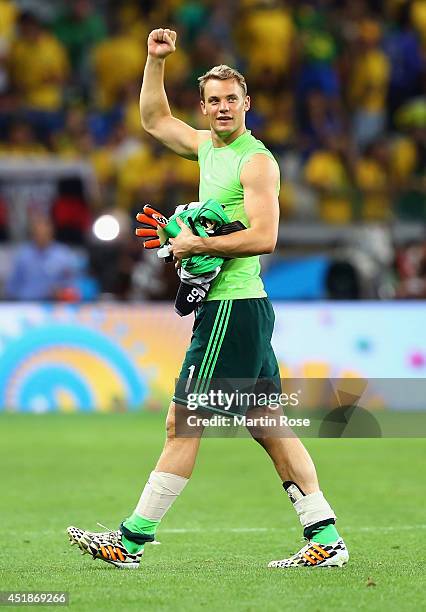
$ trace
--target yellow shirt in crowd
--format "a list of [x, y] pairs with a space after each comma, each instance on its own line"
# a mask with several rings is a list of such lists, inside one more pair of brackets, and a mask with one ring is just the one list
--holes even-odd
[[345, 190], [348, 189], [349, 182], [346, 170], [338, 155], [330, 151], [324, 150], [320, 150], [313, 153], [306, 164], [304, 171], [306, 181], [313, 187], [320, 189], [319, 198], [321, 220], [331, 223], [345, 223], [351, 220], [352, 216], [352, 207], [349, 197], [345, 194]]
[[276, 73], [286, 72], [289, 67], [295, 30], [293, 22], [289, 14], [281, 8], [267, 8], [259, 9], [248, 10], [239, 27], [239, 36], [242, 50], [249, 63], [249, 72], [253, 77], [268, 69]]
[[411, 20], [414, 27], [419, 34], [422, 42], [423, 49], [426, 51], [426, 4], [425, 0], [417, 0], [412, 3], [411, 9]]
[[146, 56], [145, 46], [136, 38], [120, 35], [106, 40], [97, 45], [93, 52], [93, 62], [96, 78], [96, 96], [99, 107], [103, 109], [111, 108], [120, 98], [123, 88], [135, 79], [140, 79], [143, 72]]
[[385, 54], [380, 49], [372, 49], [361, 55], [355, 62], [349, 89], [350, 97], [353, 105], [355, 109], [373, 113], [382, 111], [385, 107], [390, 74], [390, 64]]
[[17, 18], [19, 12], [17, 6], [9, 0], [0, 0], [0, 41], [1, 49], [7, 48], [14, 34], [16, 18]]
[[24, 104], [28, 107], [39, 110], [50, 111], [59, 110], [62, 104], [63, 89], [62, 84], [68, 75], [69, 65], [65, 49], [57, 39], [48, 33], [42, 33], [36, 41], [29, 41], [22, 38], [17, 39], [12, 43], [10, 54], [11, 73], [14, 84], [21, 93]]
[[414, 172], [418, 162], [416, 146], [410, 138], [406, 137], [401, 137], [394, 141], [391, 148], [391, 169], [392, 175], [396, 181], [401, 183], [407, 180]]
[[387, 189], [389, 183], [387, 173], [375, 160], [367, 158], [361, 158], [358, 162], [356, 168], [356, 177], [358, 186], [362, 193], [362, 218], [368, 220], [385, 220], [389, 217], [390, 211], [390, 201]]
[[165, 151], [159, 156], [154, 156], [148, 147], [142, 145], [140, 149], [129, 156], [124, 162], [117, 165], [117, 198], [118, 204], [121, 208], [128, 209], [140, 200], [140, 197], [151, 198], [155, 201], [162, 198], [168, 182], [172, 181], [177, 184], [178, 192], [182, 199], [182, 203], [197, 199], [199, 176], [198, 163], [181, 158], [170, 152]]

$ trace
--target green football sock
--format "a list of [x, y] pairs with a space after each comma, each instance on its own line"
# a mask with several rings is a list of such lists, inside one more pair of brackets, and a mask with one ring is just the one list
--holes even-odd
[[339, 539], [339, 535], [334, 525], [331, 524], [326, 526], [320, 527], [317, 531], [313, 533], [310, 539], [319, 544], [327, 545], [334, 542]]
[[[134, 512], [131, 516], [124, 521], [124, 526], [132, 532], [148, 535], [154, 535], [157, 527], [160, 521], [155, 521], [147, 519], [139, 515]], [[139, 544], [127, 539], [123, 534], [122, 541], [129, 553], [134, 554], [143, 550], [144, 544]]]

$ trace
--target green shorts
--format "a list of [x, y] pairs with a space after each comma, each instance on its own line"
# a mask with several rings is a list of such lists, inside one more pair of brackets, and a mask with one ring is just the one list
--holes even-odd
[[[279, 368], [271, 343], [275, 317], [272, 306], [268, 298], [259, 298], [228, 300], [213, 300], [202, 303], [197, 313], [193, 328], [191, 343], [187, 351], [172, 400], [177, 404], [189, 407], [195, 396], [211, 394], [220, 390], [230, 393], [237, 391], [270, 393], [269, 392], [281, 393], [281, 386]], [[225, 414], [245, 414], [251, 403], [247, 401], [235, 402], [231, 407], [229, 400], [225, 406], [216, 401], [206, 403], [205, 397], [203, 408]]]

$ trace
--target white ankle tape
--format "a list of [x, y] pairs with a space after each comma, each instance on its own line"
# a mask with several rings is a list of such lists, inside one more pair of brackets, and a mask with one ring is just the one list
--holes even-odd
[[135, 512], [139, 515], [150, 520], [160, 521], [166, 513], [177, 497], [181, 493], [189, 479], [173, 474], [153, 471], [150, 475], [147, 483], [142, 493]]
[[304, 496], [293, 504], [296, 511], [299, 517], [301, 524], [304, 528], [324, 520], [336, 517], [332, 509], [324, 497], [323, 492], [319, 491]]

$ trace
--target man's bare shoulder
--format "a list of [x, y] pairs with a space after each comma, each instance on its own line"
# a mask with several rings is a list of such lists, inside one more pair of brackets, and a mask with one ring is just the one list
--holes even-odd
[[264, 181], [279, 180], [280, 175], [278, 164], [275, 159], [264, 153], [254, 153], [243, 165], [241, 172], [240, 180], [243, 185], [255, 181]]

